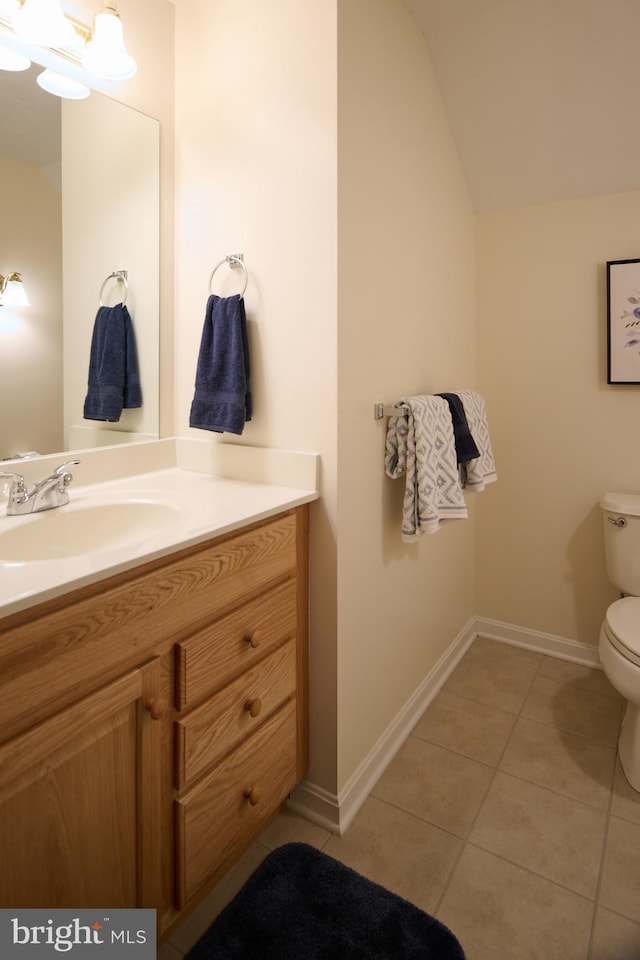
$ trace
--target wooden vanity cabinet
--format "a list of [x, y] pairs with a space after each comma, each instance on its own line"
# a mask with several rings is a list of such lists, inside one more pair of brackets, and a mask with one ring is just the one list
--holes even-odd
[[159, 794], [156, 784], [160, 729], [151, 706], [158, 681], [157, 659], [119, 679], [0, 746], [0, 847], [2, 862], [0, 873], [0, 904], [3, 908], [32, 906], [36, 907], [153, 906], [159, 901]]
[[155, 907], [160, 935], [179, 924], [182, 914], [222, 875], [276, 812], [305, 771], [307, 760], [308, 509], [306, 505], [0, 620], [0, 907]]

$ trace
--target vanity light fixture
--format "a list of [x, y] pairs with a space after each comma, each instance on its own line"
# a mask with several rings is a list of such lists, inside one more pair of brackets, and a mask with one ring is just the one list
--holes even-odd
[[100, 77], [111, 80], [121, 80], [130, 78], [137, 70], [137, 64], [124, 45], [122, 24], [116, 4], [110, 0], [103, 0], [100, 10], [94, 18], [93, 30], [91, 37], [85, 46], [82, 61], [86, 69]]
[[0, 306], [23, 307], [30, 305], [20, 273], [16, 272], [10, 272], [6, 277], [0, 276]]
[[60, 0], [0, 0], [0, 70], [16, 70], [27, 69], [32, 61], [42, 64], [46, 69], [36, 80], [43, 89], [58, 96], [78, 99], [89, 95], [92, 83], [104, 90], [104, 81], [126, 80], [135, 74], [138, 66], [124, 44], [122, 24], [116, 3], [112, 0], [103, 0], [90, 28], [64, 12]]
[[66, 19], [59, 0], [24, 0], [13, 20], [15, 30], [22, 39], [33, 44], [54, 49], [73, 45], [75, 31], [70, 21]]

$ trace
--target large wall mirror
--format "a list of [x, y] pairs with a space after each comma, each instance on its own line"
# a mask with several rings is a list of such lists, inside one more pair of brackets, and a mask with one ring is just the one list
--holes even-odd
[[[40, 66], [21, 73], [0, 72], [0, 174], [2, 190], [0, 245], [0, 274], [20, 272], [31, 306], [22, 308], [0, 307], [0, 460], [31, 453], [45, 454], [158, 437], [159, 429], [159, 122], [95, 91], [84, 101], [60, 100], [37, 87], [36, 78]], [[83, 419], [92, 334], [100, 298], [106, 307], [125, 301], [133, 322], [143, 398], [141, 408], [124, 410], [117, 423]], [[127, 270], [127, 286], [109, 276]]]

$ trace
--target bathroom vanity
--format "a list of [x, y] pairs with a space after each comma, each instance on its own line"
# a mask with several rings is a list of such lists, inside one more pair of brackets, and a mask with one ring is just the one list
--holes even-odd
[[0, 902], [3, 907], [155, 907], [161, 938], [220, 877], [276, 813], [295, 784], [303, 777], [307, 762], [308, 503], [300, 503], [248, 523], [235, 522], [234, 529], [172, 550], [166, 547], [156, 556], [72, 589], [5, 615], [0, 621], [0, 851]]

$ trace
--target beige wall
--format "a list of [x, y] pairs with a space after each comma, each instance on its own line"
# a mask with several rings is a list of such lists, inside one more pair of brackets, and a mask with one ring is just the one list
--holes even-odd
[[606, 385], [606, 335], [605, 262], [637, 256], [640, 193], [634, 192], [506, 210], [479, 218], [479, 382], [492, 411], [492, 434], [499, 471], [499, 495], [479, 503], [478, 575], [480, 592], [477, 614], [589, 644], [596, 644], [605, 607], [617, 594], [608, 583], [604, 567], [600, 499], [604, 491], [638, 492], [640, 488], [640, 449], [638, 445], [638, 388]]
[[475, 386], [475, 223], [465, 183], [423, 38], [402, 3], [391, 0], [352, 0], [339, 4], [339, 253], [338, 584], [338, 622], [339, 784], [341, 788], [475, 611], [474, 547], [476, 503], [470, 503], [470, 520], [451, 522], [436, 534], [409, 545], [401, 543], [400, 524], [403, 481], [385, 478], [383, 454], [386, 422], [373, 420], [374, 401], [393, 402], [405, 395]]

